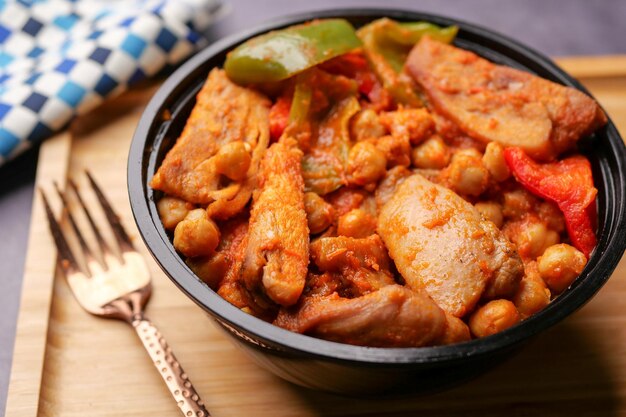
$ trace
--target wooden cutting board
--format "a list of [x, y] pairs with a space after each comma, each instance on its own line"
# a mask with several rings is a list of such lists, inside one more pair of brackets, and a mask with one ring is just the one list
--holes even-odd
[[[41, 148], [36, 185], [51, 192], [53, 179], [63, 185], [68, 176], [84, 183], [83, 169], [88, 168], [100, 182], [149, 264], [152, 272], [155, 292], [146, 312], [166, 336], [214, 416], [367, 416], [381, 415], [404, 416], [609, 416], [626, 415], [626, 261], [622, 261], [608, 283], [588, 305], [557, 326], [536, 338], [518, 354], [499, 367], [474, 380], [456, 388], [436, 394], [401, 398], [351, 399], [307, 390], [290, 384], [259, 368], [225, 337], [202, 311], [181, 293], [159, 269], [143, 245], [132, 218], [126, 187], [126, 157], [132, 135], [143, 108], [158, 86], [152, 84], [136, 89], [113, 100], [92, 114], [79, 118], [68, 131], [45, 143]], [[179, 411], [134, 333], [125, 323], [100, 319], [86, 314], [74, 300], [63, 278], [55, 272], [55, 252], [45, 219], [40, 197], [36, 192], [34, 203], [6, 415], [12, 417], [57, 416], [178, 416]], [[561, 65], [585, 84], [603, 105], [622, 132], [626, 132], [626, 56], [565, 58], [559, 60]]]

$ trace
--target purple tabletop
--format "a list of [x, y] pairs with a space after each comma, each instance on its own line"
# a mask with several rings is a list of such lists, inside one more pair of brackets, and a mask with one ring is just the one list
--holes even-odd
[[[626, 54], [626, 26], [623, 22], [626, 12], [626, 0], [605, 0], [598, 2], [583, 0], [528, 0], [523, 2], [514, 0], [387, 0], [383, 2], [372, 0], [318, 0], [314, 1], [292, 0], [227, 0], [230, 12], [206, 34], [213, 40], [281, 16], [305, 11], [335, 8], [376, 7], [402, 8], [440, 14], [485, 26], [516, 39], [545, 54], [552, 56], [575, 55]], [[0, 292], [0, 411], [4, 414], [20, 294], [38, 153], [36, 149], [24, 154], [16, 160], [0, 168], [0, 284], [3, 288]]]

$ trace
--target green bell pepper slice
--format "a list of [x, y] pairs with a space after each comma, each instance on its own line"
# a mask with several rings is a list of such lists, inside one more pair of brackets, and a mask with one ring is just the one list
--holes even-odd
[[397, 103], [417, 107], [422, 107], [422, 101], [414, 90], [411, 82], [402, 71], [404, 64], [411, 49], [423, 36], [427, 35], [436, 40], [447, 43], [451, 43], [458, 31], [457, 26], [452, 26], [443, 28], [427, 22], [412, 22], [402, 23], [386, 18], [381, 18], [359, 29], [357, 34], [362, 41], [365, 54], [373, 69], [383, 86], [391, 95]]
[[302, 163], [302, 173], [306, 192], [312, 191], [320, 195], [325, 195], [339, 188], [347, 183], [345, 176], [345, 168], [347, 163], [350, 146], [349, 123], [350, 118], [360, 110], [360, 105], [355, 95], [346, 98], [336, 103], [326, 117], [319, 123], [317, 139], [312, 149], [303, 156]]
[[357, 35], [354, 28], [346, 19], [324, 19], [293, 26], [261, 35], [247, 41], [228, 53], [224, 66], [226, 73], [231, 80], [241, 85], [281, 81], [332, 58], [350, 51], [362, 45]]

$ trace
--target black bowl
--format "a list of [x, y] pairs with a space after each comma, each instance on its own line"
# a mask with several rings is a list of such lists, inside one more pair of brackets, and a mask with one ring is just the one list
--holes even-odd
[[581, 149], [591, 160], [598, 192], [598, 245], [583, 272], [573, 285], [542, 311], [510, 329], [489, 337], [455, 345], [423, 348], [371, 348], [335, 343], [290, 332], [260, 320], [241, 311], [224, 300], [194, 275], [174, 248], [159, 219], [155, 203], [159, 196], [147, 183], [179, 135], [195, 102], [195, 97], [211, 68], [222, 65], [227, 52], [242, 42], [261, 33], [316, 18], [345, 17], [357, 27], [382, 16], [404, 21], [426, 20], [441, 25], [457, 25], [461, 28], [454, 43], [495, 62], [522, 69], [556, 82], [586, 91], [578, 82], [555, 65], [551, 60], [521, 44], [484, 28], [440, 16], [399, 10], [364, 10], [360, 9], [313, 12], [286, 18], [219, 41], [197, 54], [170, 76], [149, 103], [142, 116], [131, 145], [128, 164], [128, 183], [131, 206], [140, 232], [151, 253], [164, 271], [183, 292], [210, 315], [257, 363], [287, 380], [310, 388], [343, 393], [386, 392], [399, 384], [417, 391], [435, 389], [465, 380], [484, 371], [536, 334], [559, 322], [586, 303], [607, 280], [619, 261], [626, 246], [626, 152], [623, 142], [612, 122], [581, 143]]

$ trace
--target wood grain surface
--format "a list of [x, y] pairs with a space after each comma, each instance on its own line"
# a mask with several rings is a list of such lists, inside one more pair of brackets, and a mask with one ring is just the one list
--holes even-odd
[[[626, 261], [622, 261], [608, 283], [590, 303], [563, 322], [533, 340], [510, 360], [479, 378], [453, 389], [435, 394], [409, 397], [352, 399], [311, 391], [294, 386], [257, 367], [220, 331], [204, 313], [178, 290], [160, 270], [143, 245], [132, 219], [126, 188], [126, 158], [131, 137], [142, 110], [157, 86], [147, 85], [119, 97], [74, 123], [69, 132], [46, 142], [41, 148], [37, 179], [38, 185], [50, 191], [53, 178], [63, 184], [67, 175], [84, 183], [83, 169], [88, 168], [100, 182], [139, 248], [149, 261], [154, 283], [154, 294], [146, 313], [165, 335], [214, 416], [442, 416], [626, 416]], [[14, 417], [57, 416], [178, 416], [179, 411], [132, 330], [124, 323], [91, 317], [79, 307], [62, 277], [55, 273], [55, 251], [48, 231], [39, 195], [35, 197], [6, 416]], [[626, 132], [626, 56], [589, 58], [575, 57], [558, 60], [563, 67], [586, 85], [608, 112], [621, 132]]]

